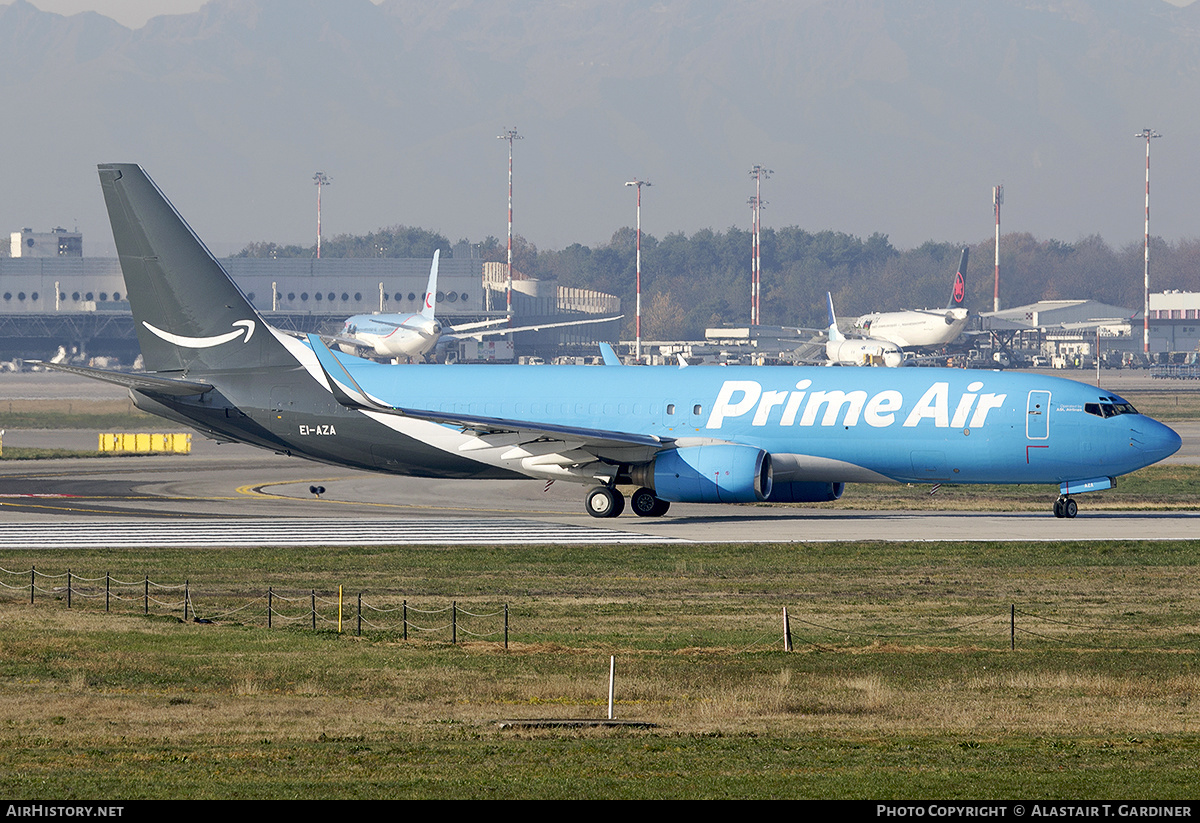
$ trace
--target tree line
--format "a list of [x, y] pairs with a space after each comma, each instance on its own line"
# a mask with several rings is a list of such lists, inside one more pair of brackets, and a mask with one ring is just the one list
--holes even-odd
[[[794, 226], [761, 231], [762, 322], [767, 325], [821, 327], [827, 325], [826, 292], [831, 292], [839, 317], [851, 318], [871, 311], [946, 306], [962, 245], [971, 247], [967, 279], [969, 308], [977, 312], [992, 311], [995, 239], [966, 244], [930, 241], [912, 250], [897, 250], [882, 233], [863, 238], [835, 231], [809, 232]], [[732, 227], [721, 233], [706, 228], [692, 234], [642, 235], [643, 336], [652, 339], [699, 339], [708, 327], [749, 323], [751, 233]], [[1011, 233], [1000, 237], [1001, 308], [1054, 299], [1091, 299], [1137, 311], [1142, 307], [1144, 249], [1141, 241], [1115, 249], [1096, 234], [1071, 243], [1038, 239], [1027, 233]], [[636, 275], [636, 233], [629, 227], [619, 229], [607, 243], [591, 247], [576, 243], [560, 250], [541, 250], [520, 236], [513, 237], [514, 275], [542, 279], [557, 279], [560, 285], [597, 290], [619, 296], [626, 309], [627, 336], [632, 336]], [[341, 235], [322, 241], [322, 257], [431, 257], [435, 248], [450, 257], [454, 246], [442, 235], [419, 228], [396, 226], [361, 235]], [[1200, 237], [1171, 242], [1154, 237], [1151, 244], [1151, 286], [1154, 292], [1173, 289], [1200, 292]], [[237, 254], [242, 257], [312, 257], [316, 248], [254, 242]], [[505, 262], [507, 245], [491, 236], [474, 245], [485, 262]]]

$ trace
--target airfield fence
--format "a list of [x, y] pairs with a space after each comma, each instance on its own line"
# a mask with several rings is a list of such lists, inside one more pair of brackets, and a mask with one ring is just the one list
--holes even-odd
[[[0, 600], [36, 605], [44, 601], [70, 609], [89, 608], [157, 616], [205, 624], [220, 623], [347, 632], [361, 636], [365, 631], [403, 638], [448, 639], [451, 644], [472, 641], [495, 641], [508, 648], [510, 636], [509, 605], [505, 603], [486, 612], [466, 608], [454, 599], [449, 605], [418, 607], [399, 595], [359, 593], [348, 599], [339, 590], [279, 590], [270, 585], [262, 594], [210, 591], [204, 595], [205, 610], [198, 608], [190, 581], [173, 584], [155, 582], [147, 575], [127, 581], [110, 574], [90, 578], [73, 572], [47, 573], [32, 567], [24, 572], [0, 568]], [[801, 635], [800, 645], [819, 650], [853, 642], [878, 643], [969, 637], [969, 641], [1006, 635], [1010, 649], [1015, 650], [1019, 640], [1108, 649], [1147, 643], [1144, 627], [1133, 626], [1123, 619], [1129, 613], [1123, 608], [1110, 623], [1066, 619], [1062, 605], [1046, 604], [1053, 617], [1014, 605], [998, 606], [994, 612], [965, 618], [953, 624], [899, 632], [867, 631], [800, 618], [783, 608], [783, 649], [792, 652], [794, 635]], [[1200, 637], [1189, 623], [1184, 632], [1168, 632], [1176, 649], [1180, 638], [1190, 638], [1189, 650], [1200, 650]], [[764, 634], [746, 650], [775, 643]]]
[[353, 608], [347, 609], [347, 599], [340, 588], [335, 592], [268, 589], [263, 594], [207, 593], [203, 601], [212, 607], [199, 609], [189, 580], [176, 584], [158, 583], [145, 574], [141, 579], [123, 580], [109, 573], [90, 578], [71, 571], [49, 574], [32, 567], [24, 572], [0, 568], [0, 596], [13, 600], [26, 600], [31, 607], [42, 599], [70, 608], [96, 606], [109, 613], [115, 610], [168, 617], [205, 624], [230, 622], [266, 624], [267, 628], [303, 626], [315, 631], [322, 629], [344, 632], [349, 624], [357, 636], [367, 630], [401, 636], [405, 641], [416, 636], [446, 637], [454, 645], [466, 639], [500, 641], [506, 649], [509, 642], [509, 611], [507, 602], [489, 611], [470, 610], [454, 600], [447, 606], [419, 608], [405, 599], [379, 594], [373, 601], [360, 592], [353, 597]]
[[1157, 379], [1200, 379], [1200, 364], [1167, 364], [1154, 366], [1151, 370], [1151, 377]]

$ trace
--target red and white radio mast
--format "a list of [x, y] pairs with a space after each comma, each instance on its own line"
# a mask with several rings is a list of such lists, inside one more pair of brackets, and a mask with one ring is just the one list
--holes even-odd
[[995, 214], [996, 237], [995, 248], [995, 271], [994, 292], [993, 311], [997, 313], [1000, 309], [999, 292], [1000, 273], [999, 260], [1000, 228], [1000, 220], [1001, 206], [1003, 202], [1003, 185], [998, 185], [993, 188], [993, 198]]
[[1144, 265], [1144, 328], [1143, 332], [1144, 354], [1149, 355], [1149, 305], [1150, 285], [1149, 281], [1150, 261], [1150, 140], [1162, 136], [1148, 127], [1134, 137], [1145, 138], [1146, 144], [1145, 216]]

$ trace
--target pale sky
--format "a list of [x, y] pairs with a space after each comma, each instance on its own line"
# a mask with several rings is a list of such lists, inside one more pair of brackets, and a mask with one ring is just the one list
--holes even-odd
[[[149, 18], [160, 15], [194, 12], [204, 5], [205, 0], [30, 0], [31, 4], [44, 11], [66, 15], [70, 15], [85, 11], [96, 11], [132, 29], [140, 28]], [[1189, 5], [1195, 0], [1165, 0], [1177, 6]]]
[[151, 17], [169, 14], [181, 14], [197, 11], [207, 0], [30, 0], [31, 4], [40, 10], [67, 16], [86, 11], [95, 11], [118, 22], [131, 29], [140, 28]]

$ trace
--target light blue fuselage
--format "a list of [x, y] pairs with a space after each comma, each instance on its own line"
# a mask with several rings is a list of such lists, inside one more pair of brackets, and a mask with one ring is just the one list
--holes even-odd
[[1061, 378], [999, 371], [801, 367], [500, 367], [494, 366], [396, 367], [341, 356], [340, 360], [363, 389], [395, 407], [500, 419], [550, 422], [588, 429], [640, 434], [681, 441], [721, 441], [753, 446], [775, 455], [798, 455], [802, 460], [776, 463], [794, 478], [846, 482], [887, 479], [905, 482], [1010, 483], [1055, 483], [1122, 475], [1162, 459], [1180, 448], [1179, 435], [1163, 424], [1128, 409], [1125, 401], [1107, 391]]

